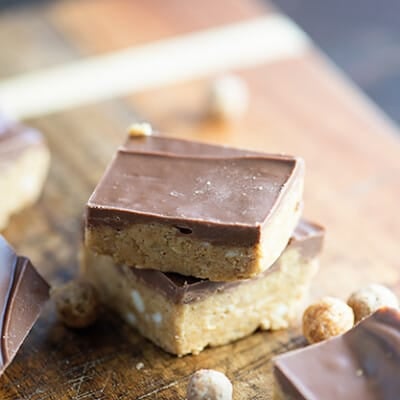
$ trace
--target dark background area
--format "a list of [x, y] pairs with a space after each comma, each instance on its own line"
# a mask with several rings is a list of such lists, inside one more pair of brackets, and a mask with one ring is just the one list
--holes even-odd
[[[300, 25], [323, 51], [375, 102], [393, 119], [400, 122], [400, 56], [400, 0], [275, 0], [274, 3]], [[26, 3], [43, 2], [52, 0], [0, 0], [0, 8], [19, 7]]]
[[393, 119], [400, 123], [400, 1], [396, 0], [285, 0], [275, 0], [274, 3], [293, 19], [308, 33], [319, 47], [375, 102]]

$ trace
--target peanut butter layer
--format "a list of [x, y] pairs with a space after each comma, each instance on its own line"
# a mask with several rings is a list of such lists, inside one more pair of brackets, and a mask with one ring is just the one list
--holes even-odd
[[276, 399], [305, 400], [359, 400], [394, 400], [399, 398], [400, 388], [400, 312], [393, 309], [383, 308], [361, 322], [348, 332], [343, 335], [312, 346], [285, 354], [276, 358], [274, 365], [274, 373], [277, 384], [276, 393]]
[[256, 278], [234, 282], [214, 282], [151, 270], [141, 270], [116, 264], [111, 257], [97, 254], [87, 247], [83, 246], [81, 272], [98, 290], [105, 305], [121, 315], [123, 319], [136, 328], [146, 337], [170, 353], [181, 355], [192, 353], [197, 354], [206, 347], [222, 345], [246, 336], [258, 329], [273, 330], [287, 328], [291, 322], [299, 317], [312, 280], [318, 268], [318, 255], [321, 249], [324, 230], [316, 225], [302, 222], [283, 253], [271, 268]]
[[[131, 268], [125, 273], [133, 275], [139, 280], [156, 291], [165, 295], [171, 302], [186, 304], [200, 300], [212, 294], [233, 288], [239, 285], [252, 282], [255, 279], [260, 279], [279, 268], [279, 259], [274, 265], [256, 278], [231, 282], [213, 282], [193, 277], [184, 276], [174, 273], [164, 273], [156, 270]], [[303, 220], [302, 219], [296, 228], [284, 252], [295, 249], [298, 250], [302, 258], [311, 260], [316, 257], [320, 253], [322, 246], [324, 234], [323, 228], [316, 224]]]
[[[86, 245], [99, 253], [112, 255], [117, 263], [140, 265], [145, 268], [151, 268], [220, 281], [251, 277], [270, 267], [285, 247], [300, 217], [303, 185], [304, 165], [301, 159], [282, 155], [271, 155], [156, 136], [131, 138], [118, 151], [88, 202], [86, 212]], [[210, 263], [214, 263], [214, 272], [207, 267]]]

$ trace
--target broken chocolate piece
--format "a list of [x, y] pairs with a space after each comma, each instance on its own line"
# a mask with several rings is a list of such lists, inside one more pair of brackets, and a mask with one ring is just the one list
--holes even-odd
[[305, 400], [395, 400], [399, 398], [400, 384], [400, 311], [389, 308], [382, 308], [361, 322], [345, 334], [309, 347], [284, 354], [276, 358], [274, 362], [274, 374], [276, 382], [276, 399]]
[[1, 235], [0, 237], [0, 349], [0, 373], [1, 375], [11, 362], [39, 315], [44, 304], [48, 298], [49, 286], [35, 269], [29, 260], [25, 257], [18, 256]]

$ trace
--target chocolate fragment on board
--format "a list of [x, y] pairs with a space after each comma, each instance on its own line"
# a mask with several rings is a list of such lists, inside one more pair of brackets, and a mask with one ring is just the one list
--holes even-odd
[[38, 318], [44, 304], [47, 300], [49, 295], [49, 286], [46, 282], [38, 273], [31, 263], [26, 257], [18, 256], [13, 249], [1, 235], [0, 237], [0, 345], [0, 373], [1, 375], [11, 362], [34, 324]]
[[343, 335], [309, 347], [284, 354], [276, 358], [274, 362], [274, 375], [277, 385], [277, 398], [296, 400], [338, 399], [345, 400], [399, 400], [400, 385], [400, 311], [390, 308], [382, 308], [361, 322], [352, 329]]

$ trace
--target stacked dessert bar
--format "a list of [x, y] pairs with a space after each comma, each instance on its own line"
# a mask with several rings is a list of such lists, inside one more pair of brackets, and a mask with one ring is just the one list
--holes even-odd
[[105, 304], [117, 312], [146, 337], [170, 353], [180, 355], [198, 353], [206, 347], [224, 344], [247, 335], [259, 328], [272, 330], [284, 328], [298, 315], [312, 279], [317, 270], [317, 258], [322, 246], [323, 231], [320, 226], [301, 219], [304, 172], [304, 162], [299, 158], [283, 155], [273, 155], [152, 135], [129, 137], [124, 145], [119, 148], [88, 202], [86, 209], [82, 269], [84, 276], [96, 286]]

